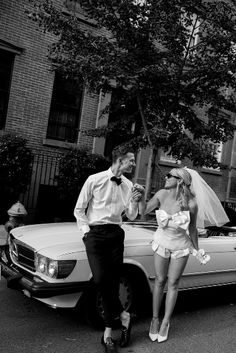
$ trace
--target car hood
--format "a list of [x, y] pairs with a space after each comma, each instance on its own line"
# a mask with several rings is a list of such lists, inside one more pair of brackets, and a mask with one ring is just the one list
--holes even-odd
[[51, 223], [49, 224], [43, 224], [31, 225], [15, 228], [11, 232], [14, 237], [18, 240], [42, 254], [46, 256], [51, 255], [57, 256], [61, 254], [77, 252], [84, 251], [84, 246], [82, 240], [82, 233], [77, 227], [76, 223]]
[[[61, 255], [78, 252], [85, 252], [85, 248], [82, 239], [82, 233], [75, 222], [69, 222], [67, 223], [54, 223], [31, 225], [14, 228], [11, 232], [14, 237], [21, 242], [32, 248], [36, 251], [43, 255], [51, 257], [59, 257]], [[125, 245], [130, 246], [143, 244], [151, 241], [153, 234], [153, 230], [134, 225], [125, 224], [122, 226], [125, 231], [126, 236], [125, 239]]]

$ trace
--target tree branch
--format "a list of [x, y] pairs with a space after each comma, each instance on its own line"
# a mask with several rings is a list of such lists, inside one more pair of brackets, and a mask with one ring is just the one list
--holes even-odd
[[153, 146], [150, 136], [147, 126], [147, 124], [144, 116], [142, 107], [141, 102], [139, 95], [137, 95], [137, 99], [139, 110], [141, 117], [142, 123], [145, 133], [146, 137], [147, 135], [148, 142], [150, 147], [153, 148]]

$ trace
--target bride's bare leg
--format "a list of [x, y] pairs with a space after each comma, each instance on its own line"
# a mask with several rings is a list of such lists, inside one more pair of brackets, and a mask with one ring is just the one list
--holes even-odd
[[164, 289], [167, 278], [168, 269], [169, 265], [169, 259], [167, 258], [162, 257], [159, 255], [155, 253], [154, 256], [154, 262], [156, 278], [153, 293], [153, 316], [150, 328], [150, 332], [153, 333], [157, 333], [159, 326], [159, 314], [162, 301], [163, 297]]
[[165, 307], [165, 313], [160, 329], [159, 333], [161, 336], [165, 336], [168, 329], [168, 325], [170, 321], [176, 302], [178, 293], [178, 289], [179, 281], [186, 265], [187, 264], [188, 256], [187, 256], [176, 259], [171, 258], [169, 266], [168, 279], [168, 287], [166, 296]]

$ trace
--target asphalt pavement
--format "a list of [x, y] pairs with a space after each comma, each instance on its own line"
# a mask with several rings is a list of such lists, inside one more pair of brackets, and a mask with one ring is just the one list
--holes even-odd
[[[148, 332], [151, 313], [147, 313], [142, 317], [134, 319], [131, 344], [126, 348], [119, 348], [119, 352], [128, 353], [152, 353], [156, 352], [167, 353], [232, 353], [236, 351], [236, 286], [180, 293], [176, 309], [171, 324], [169, 337], [168, 341], [160, 344], [151, 342], [148, 337]], [[3, 278], [0, 282], [0, 306], [1, 310], [0, 321], [1, 328], [0, 343], [0, 353], [103, 353], [103, 348], [100, 343], [102, 331], [95, 329], [87, 324], [79, 312], [71, 311], [56, 311], [35, 300], [29, 299], [22, 294], [6, 287], [6, 282]], [[115, 338], [119, 339], [119, 330], [115, 330]]]

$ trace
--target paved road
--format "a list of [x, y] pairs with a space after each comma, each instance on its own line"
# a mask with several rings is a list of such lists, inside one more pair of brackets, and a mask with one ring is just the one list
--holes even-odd
[[[136, 318], [133, 329], [132, 341], [130, 347], [118, 350], [124, 353], [152, 353], [156, 352], [167, 353], [235, 353], [236, 341], [236, 285], [227, 288], [197, 291], [180, 294], [177, 307], [173, 318], [168, 341], [160, 344], [151, 342], [147, 335], [150, 318], [150, 313], [141, 318]], [[18, 292], [6, 288], [6, 283], [3, 278], [0, 284], [0, 325], [1, 329], [0, 340], [0, 353], [103, 353], [103, 348], [99, 342], [101, 337], [101, 331], [94, 329], [85, 323], [81, 315], [66, 311], [56, 311], [36, 301], [26, 298]], [[115, 334], [117, 338], [120, 332], [116, 330]]]

